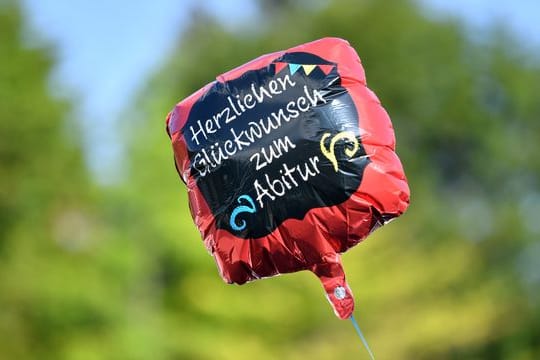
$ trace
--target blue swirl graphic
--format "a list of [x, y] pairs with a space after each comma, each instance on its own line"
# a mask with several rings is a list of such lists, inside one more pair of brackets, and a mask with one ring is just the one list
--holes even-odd
[[[240, 195], [237, 200], [240, 205], [235, 208], [231, 214], [230, 221], [231, 228], [236, 231], [240, 231], [245, 229], [247, 225], [246, 221], [243, 219], [241, 219], [239, 225], [236, 222], [236, 217], [243, 213], [255, 213], [257, 210], [255, 204], [253, 200], [250, 196], [246, 195]], [[242, 199], [248, 202], [250, 206], [242, 205]]]

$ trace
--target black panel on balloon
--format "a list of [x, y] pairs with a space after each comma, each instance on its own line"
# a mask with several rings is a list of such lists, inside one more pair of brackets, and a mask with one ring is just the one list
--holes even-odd
[[213, 214], [218, 228], [225, 229], [242, 238], [258, 238], [269, 234], [285, 220], [291, 218], [302, 219], [310, 209], [336, 205], [348, 199], [361, 183], [363, 171], [369, 160], [360, 141], [358, 112], [351, 97], [341, 83], [336, 65], [312, 54], [295, 52], [286, 54], [264, 68], [246, 72], [236, 79], [224, 83], [217, 81], [193, 106], [186, 123], [182, 130], [187, 144], [191, 167], [191, 173]]

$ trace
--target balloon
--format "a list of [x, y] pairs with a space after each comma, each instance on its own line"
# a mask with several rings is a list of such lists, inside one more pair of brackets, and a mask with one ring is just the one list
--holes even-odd
[[395, 152], [395, 137], [389, 117], [374, 93], [368, 89], [360, 59], [348, 42], [337, 38], [325, 38], [286, 50], [264, 55], [222, 75], [176, 105], [167, 118], [167, 130], [172, 142], [177, 170], [187, 187], [191, 214], [208, 250], [214, 257], [221, 275], [226, 282], [240, 284], [257, 279], [309, 269], [320, 279], [336, 315], [343, 319], [350, 318], [354, 308], [353, 295], [347, 283], [339, 255], [366, 238], [372, 231], [403, 213], [409, 205], [409, 190], [401, 163]]

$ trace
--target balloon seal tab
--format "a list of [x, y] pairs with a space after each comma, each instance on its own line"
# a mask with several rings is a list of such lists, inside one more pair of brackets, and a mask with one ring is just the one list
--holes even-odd
[[359, 326], [353, 315], [351, 315], [350, 318], [351, 322], [352, 322], [355, 329], [361, 340], [363, 344], [370, 356], [371, 360], [375, 360], [375, 358], [364, 336], [363, 335], [362, 331], [361, 331]]
[[334, 290], [334, 296], [339, 300], [343, 300], [346, 296], [347, 295], [346, 290], [343, 286], [337, 286]]
[[321, 282], [326, 294], [326, 296], [332, 307], [337, 317], [344, 320], [349, 318], [354, 309], [354, 299], [351, 291], [346, 282], [345, 275], [342, 265], [337, 254], [334, 254], [335, 258], [329, 260], [333, 261], [320, 263], [315, 265], [311, 269]]

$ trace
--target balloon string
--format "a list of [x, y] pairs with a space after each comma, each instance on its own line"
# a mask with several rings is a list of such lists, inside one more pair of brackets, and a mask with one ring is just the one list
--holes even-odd
[[363, 335], [362, 331], [361, 331], [359, 326], [353, 315], [351, 315], [350, 319], [352, 322], [354, 327], [362, 342], [364, 346], [368, 352], [372, 360], [375, 360], [374, 356], [366, 340]]

